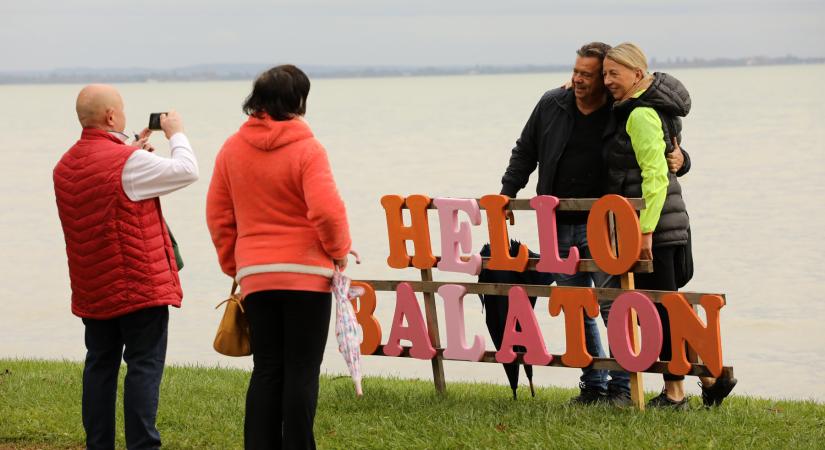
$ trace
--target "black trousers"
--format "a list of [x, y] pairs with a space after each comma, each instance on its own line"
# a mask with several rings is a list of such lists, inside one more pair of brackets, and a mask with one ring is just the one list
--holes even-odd
[[245, 298], [244, 305], [250, 326], [251, 344], [254, 366], [247, 394], [244, 433], [245, 446], [246, 450], [291, 449], [315, 449], [313, 426], [318, 396], [320, 368], [327, 339], [331, 312], [331, 294], [305, 291], [284, 291], [272, 290], [253, 293]]
[[115, 449], [115, 408], [117, 393], [118, 374], [122, 359], [128, 364], [124, 385], [124, 411], [126, 444], [128, 449], [160, 449], [161, 442], [156, 422], [160, 384], [163, 372], [167, 346], [168, 306], [142, 309], [116, 318], [105, 320], [83, 319], [87, 352], [83, 375], [82, 402], [82, 415], [88, 449]]

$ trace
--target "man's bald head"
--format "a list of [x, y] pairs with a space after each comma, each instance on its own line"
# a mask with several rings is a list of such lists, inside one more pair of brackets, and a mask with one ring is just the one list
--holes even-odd
[[125, 126], [125, 117], [123, 111], [123, 103], [122, 98], [117, 90], [113, 86], [98, 84], [92, 84], [83, 88], [78, 95], [76, 103], [76, 110], [79, 122], [84, 127], [90, 127], [118, 131], [122, 131]]

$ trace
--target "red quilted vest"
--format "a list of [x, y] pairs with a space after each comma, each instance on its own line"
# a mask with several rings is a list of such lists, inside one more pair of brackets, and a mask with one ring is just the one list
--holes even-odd
[[170, 238], [163, 220], [158, 198], [134, 202], [127, 197], [122, 187], [122, 171], [127, 159], [137, 149], [124, 144], [103, 130], [85, 128], [78, 143], [65, 153], [54, 169], [53, 176], [57, 206], [65, 238], [72, 292], [72, 312], [79, 317], [95, 319], [108, 319], [149, 307], [165, 305], [181, 306], [182, 292]]

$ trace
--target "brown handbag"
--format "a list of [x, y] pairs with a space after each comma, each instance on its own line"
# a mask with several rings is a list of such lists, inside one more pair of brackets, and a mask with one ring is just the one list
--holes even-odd
[[237, 357], [250, 355], [251, 351], [249, 331], [249, 326], [242, 303], [242, 299], [240, 293], [236, 293], [237, 287], [237, 282], [233, 281], [230, 297], [218, 304], [215, 309], [219, 308], [221, 305], [226, 304], [225, 310], [217, 331], [213, 346], [216, 351], [224, 355]]

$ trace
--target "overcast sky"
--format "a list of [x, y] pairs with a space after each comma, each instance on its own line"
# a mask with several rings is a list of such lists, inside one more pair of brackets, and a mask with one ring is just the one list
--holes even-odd
[[207, 63], [245, 63], [264, 64], [288, 62], [309, 65], [373, 65], [564, 64], [572, 61], [574, 50], [584, 42], [599, 40], [614, 44], [624, 41], [636, 42], [652, 57], [663, 59], [670, 57], [779, 56], [790, 54], [803, 57], [825, 57], [825, 0], [630, 0], [617, 3], [604, 0], [557, 1], [553, 0], [187, 0], [0, 0], [0, 71], [35, 70], [72, 67], [115, 68], [127, 67], [168, 68]]

